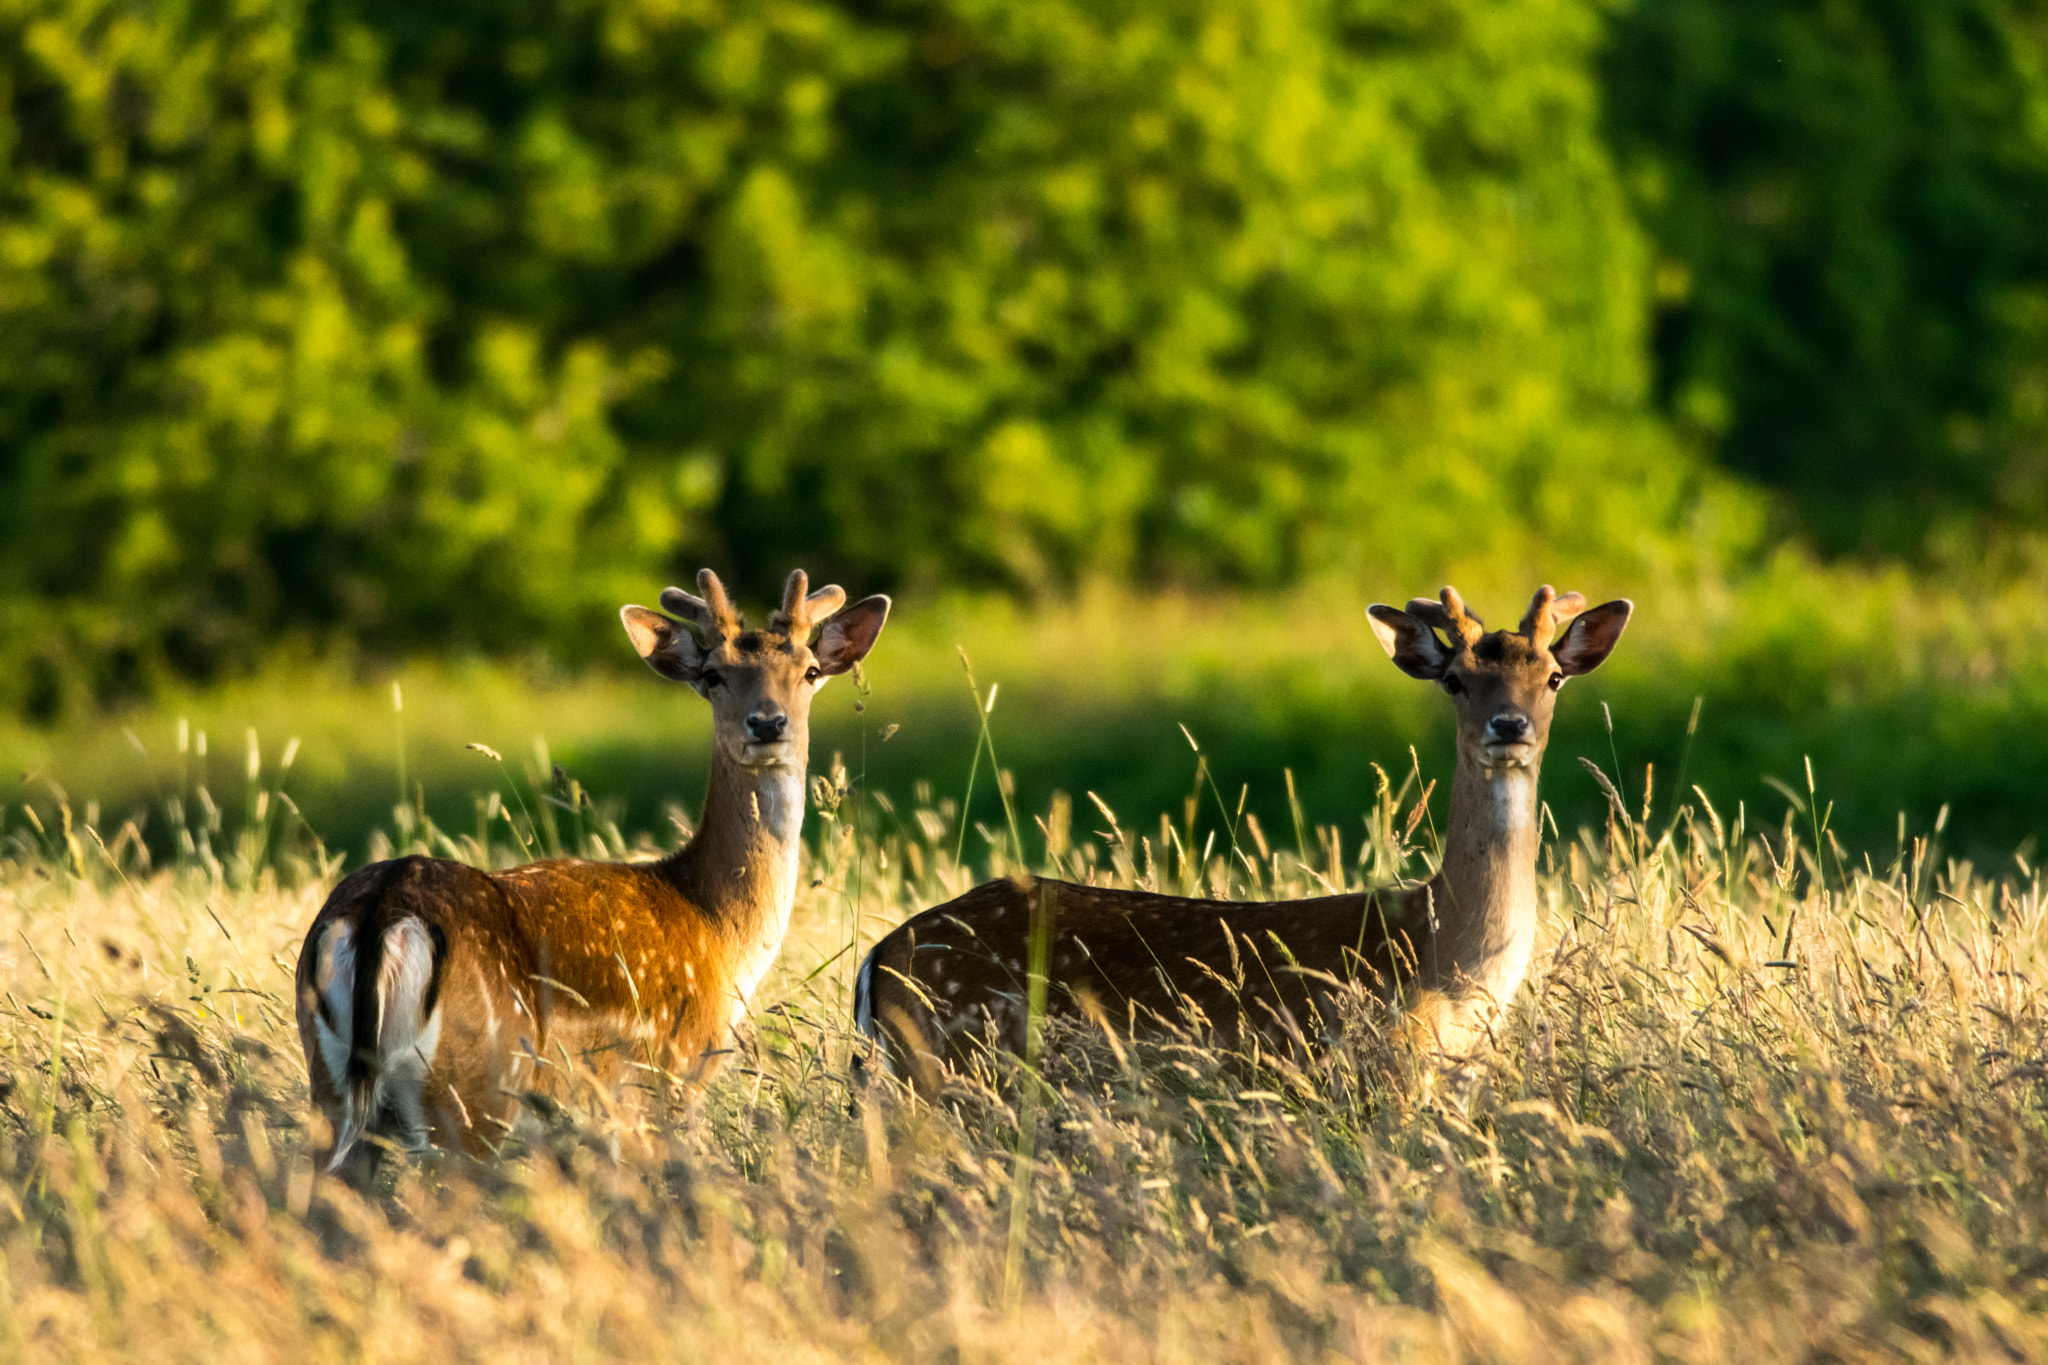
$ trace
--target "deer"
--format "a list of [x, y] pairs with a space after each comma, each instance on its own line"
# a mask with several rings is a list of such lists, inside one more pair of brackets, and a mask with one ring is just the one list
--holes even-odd
[[869, 951], [856, 977], [855, 1026], [917, 1093], [935, 1093], [945, 1072], [1004, 1054], [1024, 1055], [1035, 1019], [1168, 1031], [1202, 1019], [1221, 1037], [1248, 1030], [1289, 1048], [1333, 1031], [1341, 992], [1361, 988], [1394, 1013], [1388, 1037], [1401, 1052], [1447, 1067], [1470, 1058], [1527, 976], [1538, 925], [1539, 777], [1558, 691], [1568, 679], [1592, 672], [1610, 655], [1634, 609], [1626, 598], [1587, 609], [1584, 597], [1544, 585], [1515, 630], [1488, 631], [1451, 586], [1399, 609], [1376, 603], [1367, 612], [1377, 640], [1404, 674], [1436, 684], [1454, 703], [1458, 753], [1439, 869], [1430, 879], [1356, 893], [1264, 902], [1217, 901], [1016, 875], [989, 882], [900, 923]]
[[766, 628], [750, 630], [709, 568], [697, 575], [700, 596], [671, 586], [659, 596], [666, 613], [628, 604], [620, 616], [635, 651], [661, 677], [686, 684], [711, 705], [713, 726], [709, 783], [695, 834], [659, 862], [613, 862], [564, 857], [493, 872], [449, 859], [409, 856], [373, 863], [343, 879], [327, 898], [306, 935], [296, 970], [296, 1014], [314, 1101], [334, 1134], [323, 1167], [337, 1173], [362, 1152], [361, 1176], [374, 1175], [381, 1150], [451, 1149], [481, 1158], [501, 1148], [529, 1094], [559, 1093], [573, 1074], [613, 1081], [634, 1064], [658, 1069], [693, 1093], [710, 1081], [738, 1042], [751, 997], [782, 948], [797, 891], [812, 702], [820, 687], [865, 659], [882, 631], [892, 601], [878, 594], [848, 606], [838, 585], [811, 591], [804, 570], [793, 571]]

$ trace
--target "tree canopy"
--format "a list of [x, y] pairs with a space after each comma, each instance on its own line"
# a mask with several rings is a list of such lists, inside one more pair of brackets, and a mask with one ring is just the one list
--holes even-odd
[[1832, 550], [1940, 561], [1971, 540], [2041, 525], [2048, 514], [2048, 10], [2033, 0], [1867, 0], [1822, 4], [1770, 0], [1647, 0], [1621, 16], [1603, 63], [1610, 130], [1662, 253], [1655, 340], [1663, 408], [1717, 449], [1729, 467], [1786, 493], [1787, 527]]
[[1633, 562], [1748, 533], [1695, 511], [1725, 486], [1711, 460], [1793, 492], [1805, 530], [1839, 546], [1914, 550], [1943, 515], [2039, 520], [2047, 307], [2040, 216], [2048, 125], [2039, 27], [2015, 4], [1657, 0], [1611, 14], [1599, 0], [575, 0], [512, 6], [480, 0], [0, 0], [0, 653], [0, 701], [41, 715], [175, 672], [203, 678], [282, 646], [576, 651], [622, 601], [707, 561], [765, 581], [793, 562], [870, 587], [961, 583], [1033, 594], [1089, 578], [1275, 585], [1318, 570], [1429, 574], [1480, 551], [1496, 562]]

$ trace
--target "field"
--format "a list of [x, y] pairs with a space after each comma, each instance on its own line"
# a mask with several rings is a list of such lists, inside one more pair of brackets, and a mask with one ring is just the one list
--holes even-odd
[[[934, 1106], [852, 1072], [847, 1000], [855, 946], [1015, 854], [1000, 806], [980, 864], [964, 868], [955, 799], [827, 794], [789, 944], [762, 995], [752, 1047], [689, 1112], [634, 1089], [535, 1113], [517, 1149], [489, 1169], [446, 1160], [409, 1164], [366, 1199], [315, 1175], [288, 985], [299, 940], [339, 861], [276, 820], [274, 753], [233, 803], [182, 784], [161, 796], [167, 855], [65, 807], [11, 821], [1, 875], [0, 1355], [15, 1359], [779, 1359], [1040, 1360], [2038, 1358], [2048, 1353], [2048, 1068], [2043, 1067], [2044, 888], [2024, 856], [1988, 875], [1916, 838], [1893, 860], [1838, 857], [1812, 809], [1762, 829], [1695, 799], [1670, 814], [1622, 810], [1543, 851], [1544, 928], [1531, 981], [1479, 1077], [1434, 1091], [1336, 1046], [1306, 1070], [1197, 1037], [1140, 1043], [1073, 1037], [1041, 1076], [967, 1078]], [[1435, 821], [1404, 806], [1398, 784], [1369, 811], [1364, 846], [1342, 826], [1242, 829], [1244, 859], [1187, 857], [1222, 821], [1205, 808], [1176, 828], [1125, 812], [1115, 846], [1091, 806], [1016, 811], [1034, 866], [1093, 858], [1146, 885], [1276, 894], [1426, 868]], [[572, 793], [549, 830], [517, 812], [471, 834], [444, 831], [415, 806], [380, 838], [502, 864], [535, 842], [626, 853], [630, 840]]]
[[[1943, 847], [2001, 867], [2048, 824], [2048, 622], [2048, 572], [1989, 584], [1827, 571], [1788, 558], [1748, 577], [1687, 582], [1648, 576], [1574, 584], [1596, 599], [1629, 594], [1640, 604], [1624, 645], [1599, 673], [1573, 685], [1559, 711], [1543, 795], [1563, 830], [1604, 821], [1605, 795], [1572, 759], [1586, 755], [1623, 774], [1633, 802], [1649, 787], [1659, 812], [1698, 784], [1728, 811], [1771, 823], [1806, 804], [1810, 763], [1831, 856], [1888, 862], [1940, 823]], [[1381, 779], [1444, 773], [1450, 758], [1450, 718], [1431, 691], [1390, 667], [1366, 629], [1363, 605], [1428, 590], [1426, 584], [1327, 582], [1273, 597], [1140, 595], [1104, 589], [1035, 610], [975, 597], [900, 603], [859, 691], [839, 683], [822, 695], [814, 717], [814, 769], [840, 753], [860, 784], [908, 806], [922, 781], [963, 798], [978, 726], [961, 659], [1001, 692], [990, 722], [1022, 805], [1042, 811], [1062, 790], [1085, 809], [1087, 791], [1148, 820], [1196, 795], [1194, 737], [1219, 788], [1274, 828], [1290, 827], [1289, 778], [1301, 805], [1355, 842]], [[164, 795], [203, 780], [238, 819], [257, 797], [246, 770], [254, 742], [263, 778], [292, 801], [273, 821], [284, 839], [318, 838], [357, 866], [402, 799], [452, 830], [474, 830], [480, 805], [560, 766], [624, 829], [671, 839], [670, 810], [695, 808], [704, 780], [706, 709], [635, 662], [622, 634], [574, 673], [497, 663], [282, 656], [270, 670], [213, 690], [169, 691], [144, 709], [38, 730], [0, 721], [0, 832], [21, 827], [23, 802], [51, 820], [60, 801], [100, 811], [110, 833], [132, 818], [159, 858], [169, 851]], [[1460, 583], [1490, 621], [1518, 617], [1536, 575]], [[968, 815], [970, 857], [980, 858], [1002, 815], [986, 782]], [[504, 755], [496, 767], [472, 743]]]
[[[874, 1359], [924, 1361], [2048, 1359], [2048, 846], [2048, 0], [967, 1], [593, 0], [538, 5], [0, 0], [0, 1360]], [[322, 1177], [290, 995], [301, 935], [344, 874], [411, 850], [500, 868], [562, 854], [649, 859], [689, 834], [709, 778], [709, 708], [641, 663], [616, 614], [709, 566], [760, 626], [795, 568], [895, 600], [885, 637], [812, 708], [806, 863], [793, 926], [730, 1068], [697, 1095], [653, 1072], [533, 1098], [498, 1160], [406, 1153], [362, 1190]], [[1538, 798], [1542, 927], [1533, 970], [1481, 1059], [1441, 1077], [1384, 1047], [1385, 1010], [1283, 1058], [1236, 1037], [1055, 1033], [1053, 1051], [916, 1099], [867, 1060], [848, 1023], [861, 954], [907, 915], [1001, 873], [1074, 871], [1226, 901], [1298, 896], [1429, 873], [1449, 819], [1452, 708], [1384, 658], [1363, 613], [1449, 581], [1494, 628], [1517, 622], [1538, 583], [1637, 604], [1615, 658], [1562, 694]]]

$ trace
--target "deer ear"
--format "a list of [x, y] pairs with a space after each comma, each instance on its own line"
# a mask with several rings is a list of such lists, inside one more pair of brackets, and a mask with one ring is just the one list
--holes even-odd
[[891, 605], [889, 596], [876, 594], [857, 602], [834, 615], [825, 622], [812, 649], [820, 671], [827, 676], [841, 674], [851, 669], [867, 655], [880, 635]]
[[637, 605], [627, 605], [620, 609], [622, 623], [637, 652], [660, 675], [695, 687], [699, 683], [704, 661], [703, 652], [689, 629], [680, 621]]
[[1560, 670], [1567, 678], [1590, 673], [1604, 662], [1618, 641], [1633, 612], [1633, 603], [1627, 599], [1617, 599], [1580, 614], [1551, 650]]
[[1430, 681], [1440, 680], [1450, 662], [1451, 654], [1428, 626], [1407, 612], [1382, 604], [1373, 604], [1367, 611], [1375, 635], [1396, 666], [1412, 677]]

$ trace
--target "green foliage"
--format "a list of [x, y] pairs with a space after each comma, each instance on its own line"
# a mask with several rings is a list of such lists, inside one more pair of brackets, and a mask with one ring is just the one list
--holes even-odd
[[35, 712], [243, 664], [273, 637], [339, 635], [370, 647], [577, 648], [659, 575], [712, 559], [765, 581], [797, 560], [869, 585], [958, 579], [1027, 591], [1101, 575], [1275, 583], [1330, 564], [1429, 573], [1452, 557], [1654, 554], [1692, 477], [1645, 413], [1643, 249], [1598, 133], [1591, 0], [1206, 0], [1106, 5], [1064, 0], [935, 0], [854, 7], [804, 0], [601, 0], [553, 5], [0, 0], [0, 628], [13, 661], [0, 692]]
[[65, 683], [95, 677], [102, 693], [131, 687], [165, 665], [196, 674], [243, 662], [281, 627], [340, 627], [374, 644], [434, 640], [504, 647], [594, 609], [676, 535], [676, 500], [621, 501], [621, 446], [609, 410], [644, 373], [588, 341], [546, 339], [528, 319], [498, 317], [457, 335], [437, 333], [438, 291], [415, 273], [394, 217], [409, 197], [435, 193], [434, 171], [389, 89], [378, 43], [356, 26], [320, 38], [302, 7], [51, 3], [0, 7], [0, 78], [7, 93], [0, 195], [0, 408], [0, 607], [9, 640], [25, 641], [27, 702], [53, 710]]
[[1801, 527], [1831, 549], [1882, 553], [1953, 552], [1986, 528], [2039, 527], [2048, 509], [2048, 82], [2048, 10], [2035, 0], [1855, 0], [1819, 5], [1796, 0], [1642, 0], [1617, 20], [1605, 64], [1610, 128], [1662, 253], [1656, 345], [1662, 400], [1681, 422], [1713, 440], [1731, 468], [1782, 488]]

